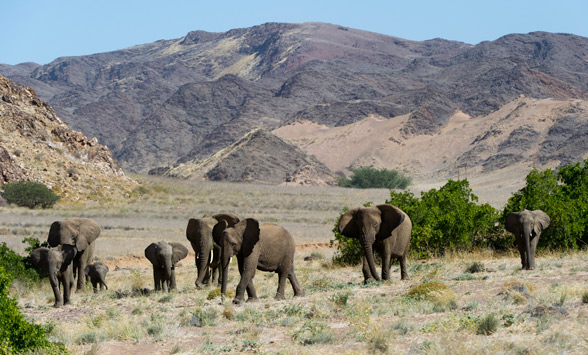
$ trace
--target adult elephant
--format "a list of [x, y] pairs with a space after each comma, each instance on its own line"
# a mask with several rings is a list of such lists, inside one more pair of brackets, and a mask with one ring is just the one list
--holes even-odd
[[402, 280], [408, 279], [406, 261], [412, 229], [412, 222], [405, 212], [394, 206], [384, 204], [373, 207], [355, 208], [344, 213], [338, 225], [338, 230], [343, 236], [360, 240], [363, 251], [363, 273], [365, 283], [370, 279], [380, 280], [374, 259], [374, 252], [378, 252], [382, 259], [382, 278], [388, 281], [392, 258], [399, 259]]
[[535, 268], [535, 252], [542, 230], [548, 227], [550, 222], [549, 216], [541, 210], [535, 210], [531, 211], [525, 209], [520, 212], [511, 212], [507, 217], [505, 223], [505, 229], [513, 234], [516, 240], [521, 259], [522, 268], [526, 270], [531, 270]]
[[[74, 284], [73, 267], [73, 261], [76, 255], [76, 248], [70, 245], [65, 244], [52, 248], [43, 247], [33, 250], [31, 254], [32, 263], [43, 270], [48, 274], [50, 283], [54, 294], [54, 307], [58, 307], [70, 304], [70, 294]], [[63, 289], [63, 299], [60, 293], [60, 284]]]
[[275, 298], [279, 300], [284, 299], [284, 291], [286, 279], [290, 281], [294, 291], [294, 296], [303, 296], [304, 292], [295, 275], [293, 266], [295, 247], [294, 239], [287, 230], [274, 224], [264, 224], [260, 226], [258, 221], [252, 218], [248, 218], [239, 222], [232, 227], [228, 227], [226, 221], [220, 221], [217, 229], [222, 229], [221, 250], [221, 263], [223, 271], [221, 294], [225, 297], [230, 259], [235, 254], [237, 258], [239, 271], [241, 276], [233, 303], [237, 304], [243, 302], [245, 290], [248, 294], [248, 301], [258, 300], [252, 280], [255, 274], [256, 270], [277, 272], [279, 278], [278, 287]]
[[239, 222], [239, 217], [231, 213], [223, 213], [205, 217], [196, 219], [193, 218], [189, 220], [186, 230], [186, 237], [190, 242], [195, 253], [195, 261], [197, 269], [197, 277], [195, 283], [196, 288], [200, 288], [202, 284], [209, 284], [210, 278], [212, 283], [218, 278], [219, 285], [221, 281], [220, 270], [220, 244], [221, 233], [217, 233], [217, 235], [213, 235], [213, 228], [221, 221], [226, 221], [229, 227], [233, 226]]
[[76, 251], [76, 256], [73, 263], [73, 272], [75, 278], [77, 275], [77, 290], [83, 289], [86, 281], [84, 270], [88, 264], [90, 264], [94, 256], [95, 240], [99, 237], [101, 230], [99, 226], [92, 219], [86, 218], [70, 218], [62, 221], [56, 221], [51, 225], [48, 237], [48, 244], [52, 247], [56, 247], [59, 245], [69, 245], [75, 247]]
[[155, 290], [171, 291], [176, 289], [175, 266], [178, 262], [187, 256], [188, 250], [185, 246], [179, 243], [163, 241], [152, 243], [145, 249], [145, 256], [153, 264], [153, 271]]

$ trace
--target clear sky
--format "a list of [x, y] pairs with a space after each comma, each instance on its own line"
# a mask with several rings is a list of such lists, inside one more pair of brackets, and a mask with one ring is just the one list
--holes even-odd
[[13, 64], [29, 61], [44, 64], [62, 56], [76, 56], [111, 51], [158, 40], [179, 38], [194, 30], [222, 32], [235, 28], [249, 27], [267, 22], [323, 22], [390, 35], [412, 40], [424, 40], [438, 37], [474, 44], [487, 40], [494, 40], [506, 34], [539, 31], [571, 33], [588, 37], [588, 0], [483, 0], [452, 1], [448, 0], [360, 0], [296, 0], [292, 1], [270, 0], [156, 0], [0, 0], [0, 63]]

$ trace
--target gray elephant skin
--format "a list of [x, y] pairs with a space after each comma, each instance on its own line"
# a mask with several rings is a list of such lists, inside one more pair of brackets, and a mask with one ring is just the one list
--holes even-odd
[[108, 291], [108, 287], [105, 281], [106, 275], [109, 271], [109, 267], [101, 262], [96, 262], [86, 266], [84, 270], [84, 274], [89, 278], [93, 286], [94, 293], [98, 293], [98, 285], [100, 285], [100, 290], [107, 289]]
[[362, 269], [365, 283], [371, 279], [380, 280], [374, 259], [374, 252], [378, 252], [382, 259], [382, 279], [386, 280], [390, 278], [391, 258], [399, 260], [402, 280], [408, 280], [406, 262], [412, 229], [412, 223], [409, 217], [405, 212], [394, 206], [385, 204], [372, 207], [355, 208], [344, 213], [338, 225], [338, 230], [342, 235], [359, 240], [364, 253]]
[[[60, 245], [54, 248], [49, 248], [43, 247], [33, 250], [31, 254], [32, 263], [43, 270], [48, 274], [50, 282], [54, 295], [54, 307], [58, 307], [70, 304], [70, 298], [71, 290], [74, 286], [73, 265], [73, 261], [76, 255], [76, 251], [75, 247], [68, 245]], [[63, 298], [60, 293], [60, 287], [63, 287]]]
[[55, 247], [59, 245], [69, 245], [75, 247], [77, 253], [75, 258], [73, 267], [74, 277], [77, 277], [77, 290], [83, 289], [85, 285], [85, 281], [84, 270], [87, 265], [90, 264], [94, 256], [95, 240], [99, 237], [101, 230], [99, 226], [92, 219], [84, 218], [71, 218], [63, 221], [56, 221], [51, 225], [48, 237], [48, 243], [51, 247]]
[[531, 270], [535, 268], [535, 255], [536, 249], [542, 230], [548, 227], [550, 222], [549, 216], [541, 210], [524, 210], [520, 212], [511, 212], [507, 217], [505, 223], [505, 229], [513, 234], [516, 240], [521, 259], [522, 268], [526, 270]]
[[151, 243], [145, 250], [145, 256], [153, 264], [153, 273], [155, 288], [156, 291], [170, 291], [176, 289], [175, 266], [178, 262], [186, 257], [188, 253], [188, 249], [180, 243], [160, 241], [155, 243]]
[[304, 292], [295, 275], [293, 266], [295, 247], [294, 239], [287, 230], [274, 224], [264, 224], [260, 226], [258, 221], [248, 217], [229, 228], [224, 220], [219, 223], [219, 228], [223, 228], [221, 244], [221, 263], [223, 271], [221, 293], [224, 297], [226, 293], [227, 276], [231, 256], [236, 255], [238, 262], [238, 266], [241, 277], [236, 290], [236, 294], [233, 303], [237, 304], [244, 301], [244, 294], [246, 289], [248, 296], [248, 301], [258, 300], [252, 280], [257, 269], [263, 271], [277, 272], [279, 278], [278, 287], [275, 298], [279, 300], [284, 299], [284, 291], [286, 279], [290, 281], [294, 291], [294, 296], [304, 296]]
[[194, 285], [199, 289], [203, 284], [214, 283], [218, 276], [219, 285], [221, 281], [220, 270], [220, 240], [222, 231], [213, 236], [214, 227], [222, 220], [226, 221], [229, 227], [234, 225], [239, 221], [239, 217], [231, 213], [221, 213], [211, 216], [206, 216], [196, 219], [193, 218], [189, 219], [186, 231], [186, 237], [190, 242], [195, 253], [195, 261], [197, 269], [197, 277]]

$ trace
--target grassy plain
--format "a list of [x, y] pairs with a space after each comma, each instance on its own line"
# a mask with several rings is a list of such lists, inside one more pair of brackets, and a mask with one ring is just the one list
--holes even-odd
[[[97, 243], [97, 257], [112, 268], [106, 279], [110, 289], [94, 295], [90, 287], [72, 296], [72, 305], [56, 309], [52, 308], [52, 293], [46, 279], [40, 289], [29, 290], [16, 283], [14, 291], [25, 314], [44, 326], [51, 336], [66, 343], [73, 352], [83, 354], [122, 354], [267, 353], [427, 353], [440, 354], [503, 353], [540, 354], [549, 353], [584, 354], [588, 352], [588, 252], [557, 252], [538, 255], [536, 271], [521, 271], [519, 258], [515, 251], [500, 255], [484, 250], [452, 254], [439, 259], [409, 260], [410, 281], [401, 281], [397, 265], [392, 266], [392, 281], [363, 285], [360, 266], [340, 267], [331, 263], [332, 250], [328, 246], [334, 222], [343, 206], [356, 207], [367, 201], [383, 203], [388, 196], [387, 190], [361, 190], [334, 188], [293, 187], [182, 181], [142, 177], [147, 182], [129, 198], [86, 205], [63, 204], [46, 211], [3, 207], [0, 217], [0, 241], [17, 250], [23, 251], [22, 238], [33, 236], [45, 241], [50, 222], [64, 217], [81, 215], [94, 218], [104, 229]], [[214, 287], [198, 290], [193, 287], [196, 272], [193, 252], [177, 267], [178, 291], [169, 294], [148, 292], [153, 288], [151, 266], [143, 256], [143, 249], [151, 242], [162, 239], [181, 242], [189, 246], [183, 233], [188, 218], [223, 211], [235, 212], [242, 217], [253, 217], [282, 225], [292, 233], [298, 245], [295, 268], [307, 296], [294, 299], [291, 287], [287, 284], [285, 301], [273, 300], [277, 285], [277, 275], [258, 271], [254, 280], [260, 301], [236, 306], [213, 295]], [[238, 278], [236, 266], [232, 264], [228, 289], [234, 291]]]

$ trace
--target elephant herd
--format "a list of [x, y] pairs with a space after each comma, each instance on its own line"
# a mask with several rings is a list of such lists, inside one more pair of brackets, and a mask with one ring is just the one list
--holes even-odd
[[[295, 296], [304, 296], [304, 291], [296, 277], [294, 270], [295, 242], [290, 233], [284, 228], [274, 224], [261, 224], [254, 218], [241, 219], [233, 213], [222, 213], [188, 221], [186, 236], [194, 251], [197, 270], [196, 288], [217, 282], [221, 287], [221, 295], [225, 296], [230, 261], [233, 256], [237, 258], [240, 277], [233, 303], [243, 303], [245, 291], [248, 297], [247, 301], [253, 301], [258, 298], [252, 281], [256, 270], [276, 272], [279, 280], [275, 299], [282, 300], [287, 279], [292, 286]], [[84, 288], [86, 281], [91, 281], [95, 293], [99, 289], [108, 289], [105, 279], [109, 267], [100, 262], [91, 263], [94, 256], [95, 241], [100, 235], [100, 228], [93, 220], [86, 218], [71, 218], [63, 221], [56, 221], [51, 225], [47, 242], [51, 248], [41, 247], [31, 253], [32, 262], [47, 273], [55, 298], [54, 307], [70, 304], [70, 296], [77, 275], [77, 290]], [[405, 212], [394, 206], [383, 204], [375, 206], [350, 209], [342, 215], [338, 224], [338, 230], [342, 235], [359, 240], [363, 253], [362, 269], [365, 282], [390, 278], [391, 259], [397, 259], [400, 264], [401, 280], [409, 279], [406, 263], [413, 223]], [[549, 226], [550, 218], [541, 210], [513, 212], [506, 218], [505, 229], [515, 235], [523, 269], [529, 270], [535, 268], [535, 252], [541, 231]], [[180, 243], [160, 241], [149, 244], [145, 250], [145, 256], [152, 264], [155, 291], [176, 289], [175, 265], [188, 255], [188, 249]], [[380, 255], [382, 262], [381, 279], [378, 274], [374, 256], [375, 251]], [[59, 288], [63, 287], [63, 298]]]

